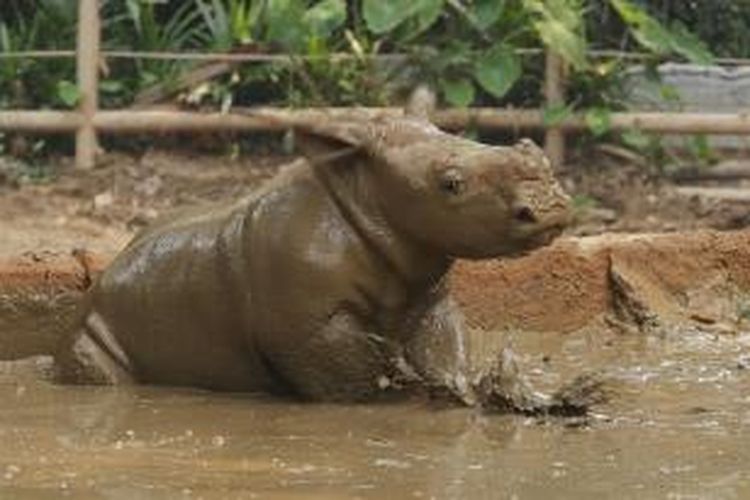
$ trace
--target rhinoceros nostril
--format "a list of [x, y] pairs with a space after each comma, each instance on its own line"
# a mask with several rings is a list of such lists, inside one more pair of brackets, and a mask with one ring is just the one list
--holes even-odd
[[514, 213], [514, 217], [517, 221], [525, 223], [535, 223], [538, 221], [533, 211], [530, 207], [524, 205], [516, 207]]

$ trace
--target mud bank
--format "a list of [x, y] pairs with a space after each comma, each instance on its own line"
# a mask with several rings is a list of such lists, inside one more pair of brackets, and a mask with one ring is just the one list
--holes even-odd
[[[604, 235], [592, 237], [562, 239], [552, 246], [518, 259], [458, 263], [450, 276], [452, 288], [470, 323], [484, 331], [549, 332], [569, 333], [585, 329], [627, 332], [691, 327], [722, 333], [737, 333], [750, 316], [750, 231], [725, 232], [698, 231], [666, 234]], [[61, 332], [70, 327], [80, 296], [113, 256], [73, 250], [69, 251], [38, 251], [0, 257], [0, 359], [15, 359], [49, 352]]]
[[57, 251], [26, 252], [17, 256], [0, 256], [0, 359], [16, 359], [34, 355], [50, 353], [59, 335], [72, 327], [77, 304], [98, 270], [103, 269], [108, 260], [77, 250], [67, 252]]
[[503, 261], [460, 262], [452, 274], [452, 287], [464, 311], [473, 324], [487, 330], [510, 329], [567, 333], [591, 327], [625, 330], [651, 331], [670, 326], [698, 326], [702, 328], [736, 331], [750, 311], [750, 231], [697, 231], [665, 234], [608, 234], [591, 237], [563, 239], [554, 245], [523, 258]]

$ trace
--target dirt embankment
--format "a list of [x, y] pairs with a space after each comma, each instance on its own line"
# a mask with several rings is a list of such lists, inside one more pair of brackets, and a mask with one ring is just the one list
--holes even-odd
[[569, 332], [597, 324], [602, 327], [647, 330], [675, 324], [691, 325], [730, 331], [738, 328], [750, 311], [750, 231], [699, 231], [686, 233], [624, 235], [610, 234], [591, 237], [566, 239], [522, 259], [459, 263], [453, 273], [452, 287], [463, 309], [473, 323], [488, 330], [511, 328], [522, 330]]
[[[509, 330], [571, 332], [582, 329], [614, 329], [621, 332], [658, 330], [662, 328], [691, 327], [729, 334], [739, 331], [750, 316], [750, 232], [699, 231], [673, 234], [608, 235], [563, 239], [551, 246], [519, 259], [458, 263], [452, 272], [450, 286], [471, 324], [487, 331]], [[62, 330], [71, 327], [77, 303], [83, 292], [113, 255], [73, 252], [43, 252], [0, 258], [0, 351], [7, 360], [49, 352]]]

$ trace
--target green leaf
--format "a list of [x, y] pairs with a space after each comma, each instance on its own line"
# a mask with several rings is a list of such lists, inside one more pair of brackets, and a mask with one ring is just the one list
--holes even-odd
[[440, 81], [440, 86], [446, 101], [450, 104], [457, 107], [466, 107], [473, 103], [475, 96], [475, 88], [473, 82], [467, 78], [449, 78]]
[[81, 98], [81, 94], [78, 87], [73, 83], [66, 80], [62, 80], [57, 83], [56, 89], [58, 98], [68, 107], [72, 108], [78, 105]]
[[241, 0], [229, 0], [229, 12], [230, 30], [233, 41], [243, 44], [247, 44], [253, 41], [254, 31], [261, 12], [262, 2], [253, 2], [249, 4]]
[[628, 129], [620, 134], [621, 139], [625, 145], [637, 151], [644, 151], [649, 148], [652, 142], [652, 137], [637, 129]]
[[477, 0], [469, 6], [467, 10], [469, 14], [478, 28], [485, 30], [492, 25], [496, 23], [505, 9], [506, 4], [506, 0]]
[[497, 98], [503, 97], [512, 87], [521, 76], [522, 69], [520, 59], [510, 47], [500, 44], [480, 55], [473, 69], [473, 75], [482, 88]]
[[680, 23], [674, 22], [669, 30], [657, 20], [651, 16], [642, 8], [633, 4], [628, 0], [610, 0], [610, 2], [623, 20], [630, 28], [635, 39], [645, 48], [659, 54], [676, 53], [697, 64], [709, 64], [713, 62], [713, 56], [708, 48], [698, 37], [691, 33]]
[[611, 128], [611, 113], [610, 109], [599, 107], [588, 109], [585, 115], [585, 122], [592, 133], [597, 137], [601, 136], [608, 132]]
[[[329, 54], [328, 48], [326, 44], [326, 40], [324, 38], [317, 36], [312, 36], [308, 38], [307, 43], [306, 54], [310, 56], [323, 57]], [[322, 61], [314, 61], [312, 64], [319, 66], [325, 67], [326, 63]]]
[[545, 45], [577, 69], [583, 69], [587, 67], [586, 50], [586, 41], [574, 32], [570, 31], [562, 24], [554, 20], [547, 20], [534, 23], [535, 28]]
[[665, 54], [670, 52], [672, 44], [669, 32], [653, 19], [650, 19], [649, 21], [639, 25], [635, 25], [631, 26], [631, 31], [635, 39], [645, 48], [658, 54]]
[[671, 41], [671, 46], [673, 50], [695, 64], [709, 65], [714, 62], [713, 54], [699, 38], [688, 30], [683, 24], [676, 22], [670, 27]]
[[681, 100], [681, 96], [677, 87], [673, 85], [669, 84], [658, 84], [658, 88], [660, 97], [665, 101], [669, 103], [679, 103]]
[[311, 35], [319, 37], [327, 37], [335, 30], [340, 27], [346, 22], [347, 14], [346, 4], [344, 0], [322, 0], [306, 11], [303, 17], [303, 21]]
[[418, 4], [412, 0], [363, 0], [362, 10], [363, 18], [369, 30], [376, 34], [382, 34], [391, 31], [411, 16], [415, 11], [415, 4]]
[[545, 126], [550, 127], [556, 126], [568, 118], [573, 114], [572, 106], [562, 103], [546, 107], [543, 109], [543, 121]]
[[125, 90], [125, 87], [122, 81], [118, 80], [101, 80], [99, 84], [99, 88], [101, 92], [109, 94], [116, 94], [121, 92]]
[[306, 3], [302, 0], [267, 0], [266, 19], [265, 18], [267, 28], [266, 37], [271, 41], [277, 42], [292, 50], [299, 49], [304, 45], [306, 30], [304, 25], [302, 19], [306, 12]]
[[579, 0], [525, 0], [526, 5], [539, 13], [544, 17], [556, 20], [567, 29], [573, 31], [579, 31], [583, 25], [583, 7]]
[[582, 30], [583, 23], [582, 18], [583, 10], [576, 0], [524, 0], [524, 7], [536, 17], [533, 23], [534, 29], [546, 46], [558, 54], [576, 69], [586, 69], [588, 65], [586, 54], [587, 44]]
[[417, 35], [430, 28], [438, 19], [443, 10], [444, 0], [419, 0], [416, 2], [418, 6], [413, 36]]
[[4, 22], [0, 22], [0, 52], [9, 52], [13, 51], [13, 46], [11, 41], [7, 24]]
[[[396, 13], [397, 18], [393, 18], [394, 26], [385, 30], [391, 32], [393, 37], [401, 43], [407, 44], [434, 25], [443, 12], [444, 0], [414, 0], [403, 5], [401, 12]], [[377, 34], [379, 34], [372, 25], [368, 24], [369, 29]], [[392, 2], [382, 2], [383, 4]]]
[[707, 136], [704, 134], [697, 134], [688, 138], [687, 145], [690, 152], [703, 166], [707, 166], [715, 160], [715, 153], [711, 146]]

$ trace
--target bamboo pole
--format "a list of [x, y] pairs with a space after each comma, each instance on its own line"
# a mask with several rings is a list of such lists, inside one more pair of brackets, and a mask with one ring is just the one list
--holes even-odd
[[76, 58], [76, 51], [72, 50], [30, 50], [28, 51], [19, 51], [5, 52], [7, 51], [0, 52], [0, 60], [9, 59], [59, 59]]
[[76, 167], [80, 169], [89, 169], [94, 167], [98, 148], [96, 130], [93, 123], [98, 107], [98, 77], [100, 41], [100, 35], [99, 0], [79, 0], [78, 34], [77, 47], [77, 74], [80, 97], [79, 110], [82, 116], [82, 121], [76, 135]]
[[[296, 123], [372, 115], [390, 114], [396, 116], [404, 112], [399, 108], [312, 108], [301, 110], [292, 110], [276, 108], [240, 108], [229, 114], [184, 112], [167, 110], [153, 111], [100, 111], [95, 118], [95, 125], [108, 132], [170, 131], [233, 130], [280, 130], [291, 127]], [[652, 132], [686, 134], [750, 134], [750, 114], [696, 113], [671, 113], [649, 112], [645, 113], [614, 113], [611, 118], [611, 127], [616, 130], [638, 129]], [[485, 129], [544, 129], [543, 113], [538, 110], [520, 110], [489, 108], [470, 108], [438, 111], [433, 115], [436, 124], [447, 129], [461, 129], [471, 123]], [[584, 131], [588, 129], [583, 115], [575, 115], [561, 122], [560, 128], [566, 131]]]
[[[560, 106], [564, 104], [564, 62], [560, 56], [548, 50], [545, 59], [545, 76], [544, 87], [545, 103], [548, 108]], [[565, 136], [562, 128], [557, 126], [547, 128], [545, 136], [545, 151], [554, 167], [559, 167], [564, 164], [565, 158]]]
[[[100, 52], [101, 56], [106, 59], [142, 59], [185, 60], [211, 62], [287, 62], [291, 60], [290, 56], [282, 54], [270, 54], [243, 52], [187, 52], [111, 50]], [[302, 60], [318, 60], [323, 59], [337, 61], [354, 59], [358, 60], [363, 59], [378, 61], [401, 61], [408, 60], [409, 56], [403, 53], [355, 54], [338, 52], [325, 55], [295, 55], [293, 59]], [[594, 49], [587, 52], [587, 57], [595, 59], [618, 59], [636, 62], [641, 62], [653, 59], [653, 54], [644, 52], [630, 52], [613, 49]], [[0, 60], [11, 58], [76, 58], [76, 50], [28, 50], [19, 51], [0, 52]], [[714, 59], [714, 64], [721, 66], [750, 66], [750, 59], [746, 58], [719, 57]], [[518, 56], [537, 56], [544, 53], [544, 49], [534, 48], [519, 48], [514, 51]]]
[[80, 113], [69, 111], [49, 111], [14, 110], [10, 111], [0, 111], [0, 131], [19, 131], [31, 133], [72, 133], [77, 131], [81, 126], [83, 121]]
[[[300, 110], [277, 108], [245, 108], [227, 114], [164, 110], [127, 110], [99, 111], [94, 115], [92, 124], [103, 132], [118, 133], [189, 131], [236, 131], [283, 130], [301, 122], [345, 118], [355, 116], [388, 114], [397, 116], [403, 113], [402, 108], [315, 108]], [[750, 134], [750, 114], [672, 112], [668, 113], [654, 112], [612, 113], [610, 126], [615, 130], [637, 129], [657, 133], [686, 134], [730, 135]], [[465, 128], [469, 123], [488, 130], [518, 129], [527, 130], [544, 128], [543, 113], [539, 110], [528, 110], [485, 108], [438, 110], [434, 115], [435, 124], [449, 130]], [[70, 133], [80, 128], [85, 121], [80, 113], [55, 111], [0, 111], [0, 130], [54, 133]], [[587, 126], [582, 115], [573, 115], [558, 125], [566, 132], [585, 131]]]

